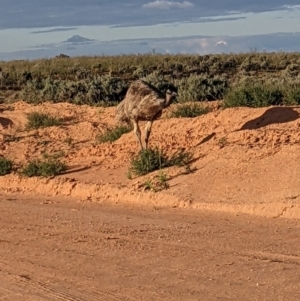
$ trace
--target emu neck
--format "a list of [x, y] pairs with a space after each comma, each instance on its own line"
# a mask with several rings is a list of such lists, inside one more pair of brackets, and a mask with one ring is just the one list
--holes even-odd
[[164, 102], [164, 106], [165, 108], [169, 106], [171, 104], [172, 100], [172, 96], [168, 94], [166, 94], [165, 101]]

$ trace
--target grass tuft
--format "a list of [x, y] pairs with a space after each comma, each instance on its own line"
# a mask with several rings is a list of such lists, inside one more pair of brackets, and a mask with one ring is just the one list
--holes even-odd
[[133, 128], [131, 127], [133, 126], [116, 126], [114, 127], [109, 128], [102, 134], [97, 136], [96, 138], [97, 142], [102, 143], [108, 142], [112, 142], [117, 140], [124, 134], [131, 132]]
[[141, 151], [132, 159], [130, 169], [130, 174], [132, 173], [138, 176], [141, 176], [156, 170], [159, 170], [167, 167], [176, 166], [184, 166], [188, 165], [191, 160], [193, 156], [192, 154], [181, 150], [170, 157], [168, 157], [160, 150], [156, 147], [155, 149], [149, 149]]
[[147, 179], [142, 185], [142, 186], [144, 189], [145, 190], [149, 190], [155, 192], [168, 189], [170, 187], [168, 182], [168, 175], [161, 170], [158, 175], [157, 175], [151, 180], [152, 179]]
[[57, 176], [66, 171], [67, 167], [65, 163], [60, 160], [56, 158], [47, 158], [43, 160], [37, 160], [39, 159], [29, 161], [27, 165], [23, 167], [20, 173], [25, 176], [30, 177], [38, 176], [45, 177]]
[[168, 166], [168, 159], [157, 147], [154, 149], [148, 149], [140, 151], [132, 160], [131, 163], [131, 169], [130, 167], [131, 172], [139, 176], [144, 175], [151, 172]]
[[12, 172], [13, 166], [13, 162], [10, 160], [4, 157], [0, 157], [0, 176], [3, 176], [8, 174]]
[[45, 113], [36, 112], [32, 112], [28, 114], [27, 115], [27, 121], [26, 128], [30, 130], [30, 129], [34, 129], [46, 127], [55, 126], [61, 125], [62, 121], [62, 120], [58, 118]]

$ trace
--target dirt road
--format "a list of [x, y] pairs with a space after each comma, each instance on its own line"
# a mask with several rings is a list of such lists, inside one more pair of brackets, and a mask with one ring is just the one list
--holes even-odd
[[299, 300], [300, 292], [300, 251], [299, 247], [300, 221], [289, 219], [273, 219], [212, 213], [179, 209], [142, 208], [83, 203], [59, 199], [16, 199], [1, 195], [0, 200], [0, 301], [29, 301], [54, 300], [70, 301], [157, 300], [261, 300]]

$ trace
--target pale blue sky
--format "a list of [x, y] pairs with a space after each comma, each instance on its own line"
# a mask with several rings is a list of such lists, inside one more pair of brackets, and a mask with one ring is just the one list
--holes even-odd
[[135, 0], [97, 0], [50, 0], [46, 1], [40, 0], [23, 1], [17, 0], [0, 0], [0, 40], [5, 42], [0, 43], [0, 60], [51, 57], [63, 52], [70, 55], [93, 55], [149, 52], [154, 48], [157, 52], [188, 53], [244, 52], [252, 49], [272, 51], [282, 50], [287, 51], [300, 51], [300, 9], [299, 0], [295, 1], [275, 0], [262, 2], [257, 0], [224, 0], [220, 5], [220, 1], [212, 0], [185, 1], [181, 0], [174, 1], [156, 0], [143, 1]]

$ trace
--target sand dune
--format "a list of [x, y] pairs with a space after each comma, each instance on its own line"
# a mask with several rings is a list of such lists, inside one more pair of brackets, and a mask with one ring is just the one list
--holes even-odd
[[[21, 178], [14, 173], [0, 178], [0, 191], [7, 193], [30, 194], [35, 192], [43, 194], [69, 196], [94, 202], [130, 203], [154, 206], [185, 207], [227, 212], [246, 213], [271, 217], [300, 217], [300, 188], [299, 165], [300, 121], [299, 116], [300, 108], [294, 107], [243, 108], [221, 109], [216, 108], [209, 114], [195, 118], [167, 118], [166, 113], [154, 124], [149, 146], [159, 146], [166, 152], [171, 154], [181, 148], [192, 152], [196, 160], [192, 163], [193, 173], [183, 174], [182, 169], [173, 167], [165, 170], [169, 178], [170, 188], [156, 193], [145, 191], [140, 187], [146, 178], [153, 177], [156, 173], [127, 180], [126, 173], [131, 157], [140, 150], [133, 133], [124, 134], [120, 139], [112, 143], [96, 144], [96, 136], [114, 124], [114, 108], [94, 108], [63, 103], [55, 104], [46, 103], [35, 106], [20, 102], [8, 106], [0, 105], [0, 154], [12, 159], [18, 164], [22, 164], [30, 159], [41, 157], [42, 153], [62, 152], [69, 167], [68, 173], [53, 179]], [[48, 112], [65, 119], [63, 126], [25, 131], [26, 113], [33, 111]]]

